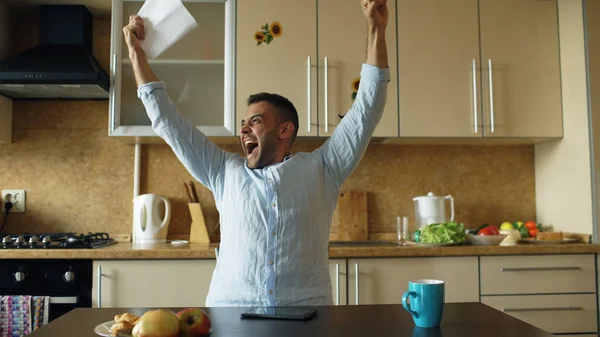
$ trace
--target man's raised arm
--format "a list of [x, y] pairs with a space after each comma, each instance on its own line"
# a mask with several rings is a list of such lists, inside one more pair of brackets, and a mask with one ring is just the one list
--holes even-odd
[[215, 197], [219, 197], [215, 192], [219, 191], [222, 185], [225, 162], [229, 154], [219, 148], [201, 132], [188, 120], [178, 113], [175, 103], [168, 96], [165, 83], [159, 80], [152, 70], [147, 60], [145, 53], [138, 42], [145, 37], [143, 21], [139, 16], [131, 16], [129, 24], [123, 28], [125, 40], [127, 44], [136, 82], [138, 88], [137, 93], [144, 105], [152, 124], [153, 130], [166, 141], [181, 162], [192, 176], [214, 193]]
[[387, 98], [387, 89], [390, 76], [388, 64], [386, 40], [385, 35], [388, 18], [387, 0], [361, 0], [361, 6], [368, 23], [367, 36], [367, 61], [362, 66], [359, 89], [354, 102], [352, 106], [335, 130], [332, 135], [318, 151], [322, 158], [327, 171], [332, 179], [339, 185], [343, 183], [357, 166], [366, 150], [370, 139], [383, 113]]

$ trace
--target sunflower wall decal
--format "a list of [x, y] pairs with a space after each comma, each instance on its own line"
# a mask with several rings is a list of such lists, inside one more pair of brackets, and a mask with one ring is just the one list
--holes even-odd
[[359, 88], [360, 82], [360, 77], [355, 77], [351, 84], [352, 86], [352, 95], [351, 93], [352, 101], [356, 100], [355, 99]]
[[268, 23], [261, 27], [261, 30], [257, 31], [254, 35], [254, 39], [257, 43], [257, 47], [263, 43], [270, 44], [274, 38], [281, 36], [283, 31], [281, 23], [275, 21], [270, 24]]

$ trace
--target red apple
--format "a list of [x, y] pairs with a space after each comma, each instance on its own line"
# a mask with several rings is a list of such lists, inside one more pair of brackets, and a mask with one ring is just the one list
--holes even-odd
[[187, 308], [180, 311], [176, 314], [179, 319], [180, 323], [180, 328], [182, 333], [182, 337], [199, 337], [206, 336], [210, 333], [211, 323], [209, 318], [204, 311], [199, 308]]
[[132, 331], [132, 337], [178, 337], [180, 330], [180, 325], [178, 317], [174, 312], [164, 309], [157, 309], [146, 311], [135, 325]]

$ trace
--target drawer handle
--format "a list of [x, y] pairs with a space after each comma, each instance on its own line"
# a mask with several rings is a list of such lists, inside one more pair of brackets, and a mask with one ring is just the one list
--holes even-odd
[[568, 311], [583, 310], [583, 308], [581, 307], [577, 307], [569, 306], [567, 307], [556, 307], [534, 308], [503, 308], [502, 311], [505, 312], [523, 312], [542, 311]]
[[559, 267], [561, 266], [557, 267], [536, 267], [514, 268], [501, 268], [502, 273], [503, 272], [516, 271], [550, 271], [569, 270], [581, 270], [582, 268], [578, 266], [565, 266]]

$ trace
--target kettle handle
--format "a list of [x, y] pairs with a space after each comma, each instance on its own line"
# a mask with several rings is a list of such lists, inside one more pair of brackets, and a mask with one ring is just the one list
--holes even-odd
[[445, 198], [450, 200], [451, 216], [451, 217], [450, 221], [454, 221], [454, 200], [452, 196], [450, 195], [449, 195], [445, 197]]
[[169, 222], [171, 210], [171, 206], [168, 200], [164, 197], [160, 196], [161, 201], [165, 204], [165, 213], [164, 218], [160, 226], [161, 229]]

